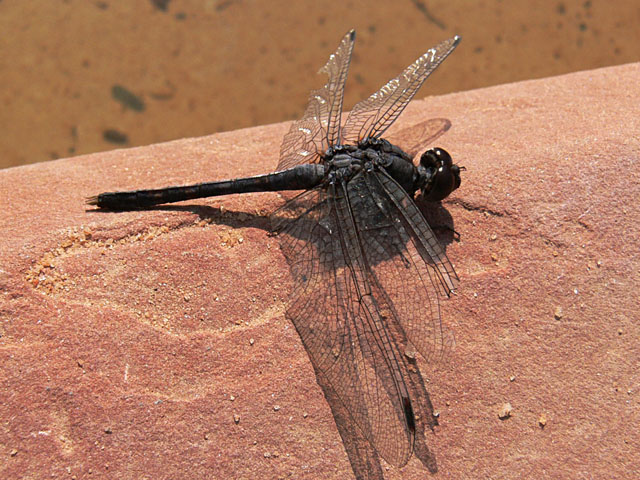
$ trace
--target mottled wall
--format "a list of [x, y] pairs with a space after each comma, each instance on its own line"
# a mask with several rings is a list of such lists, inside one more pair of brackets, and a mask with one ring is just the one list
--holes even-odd
[[0, 168], [107, 149], [138, 145], [291, 119], [301, 115], [309, 90], [323, 83], [315, 74], [347, 30], [356, 27], [358, 38], [347, 91], [346, 108], [375, 90], [432, 45], [456, 33], [464, 36], [462, 44], [417, 96], [450, 92], [640, 60], [640, 2], [627, 0], [612, 3], [580, 0], [511, 2], [492, 0], [482, 2], [409, 0], [394, 2], [354, 0], [350, 1], [146, 0], [133, 1], [97, 0], [38, 1], [0, 0], [0, 97]]

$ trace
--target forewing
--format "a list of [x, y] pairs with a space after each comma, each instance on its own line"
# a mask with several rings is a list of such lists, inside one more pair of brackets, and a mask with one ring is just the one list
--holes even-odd
[[295, 325], [315, 369], [319, 371], [358, 427], [380, 456], [392, 464], [400, 466], [407, 462], [413, 449], [414, 431], [407, 421], [407, 409], [411, 404], [408, 387], [403, 383], [406, 376], [406, 366], [391, 334], [386, 330], [385, 319], [392, 310], [383, 300], [373, 296], [366, 279], [368, 272], [363, 269], [361, 252], [356, 253], [358, 232], [345, 219], [350, 215], [347, 198], [317, 189], [301, 195], [290, 202], [278, 213], [275, 226], [279, 229], [282, 250], [288, 261], [293, 278], [294, 288], [286, 315]]
[[284, 170], [299, 164], [312, 163], [319, 163], [324, 152], [331, 146], [335, 145], [340, 137], [340, 128], [344, 89], [355, 38], [355, 31], [352, 30], [345, 35], [335, 53], [331, 55], [324, 67], [320, 69], [319, 73], [326, 73], [329, 78], [327, 83], [321, 88], [311, 92], [307, 106], [302, 118], [292, 124], [281, 145], [280, 158], [277, 170]]
[[446, 297], [452, 292], [457, 281], [457, 276], [442, 247], [414, 202], [398, 184], [383, 171], [366, 173], [359, 187], [359, 195], [354, 197], [360, 203], [354, 208], [367, 262], [372, 275], [393, 311], [390, 320], [396, 321], [410, 343], [406, 346], [408, 355], [414, 346], [428, 360], [438, 360], [447, 354], [454, 344], [452, 334], [442, 326], [439, 303], [439, 297]]
[[356, 144], [368, 138], [379, 138], [397, 118], [427, 78], [438, 66], [455, 48], [460, 41], [460, 37], [456, 36], [443, 42], [432, 48], [410, 65], [398, 76], [391, 80], [378, 91], [354, 106], [348, 117], [343, 130], [343, 144]]
[[414, 358], [414, 348], [418, 349], [427, 360], [434, 360], [446, 355], [454, 343], [452, 334], [442, 327], [439, 310], [439, 296], [451, 293], [457, 279], [452, 267], [423, 217], [405, 191], [385, 172], [366, 172], [352, 179], [349, 185], [349, 196], [351, 208], [361, 241], [373, 296], [386, 308], [383, 312], [387, 331], [391, 336], [394, 344], [401, 352], [399, 357], [406, 386], [409, 390], [415, 415], [414, 454], [433, 474], [438, 470], [435, 457], [426, 444], [425, 433], [426, 428], [433, 429], [437, 422], [429, 396]]

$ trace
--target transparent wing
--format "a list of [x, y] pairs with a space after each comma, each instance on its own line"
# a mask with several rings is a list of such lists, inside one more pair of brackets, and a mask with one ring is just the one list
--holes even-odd
[[414, 346], [426, 360], [433, 361], [446, 357], [454, 345], [453, 335], [442, 326], [439, 303], [439, 297], [448, 297], [455, 287], [458, 278], [444, 250], [416, 205], [403, 189], [385, 171], [365, 173], [361, 179], [353, 179], [350, 183], [350, 198], [370, 273], [394, 312], [390, 319], [397, 322], [397, 327], [411, 344], [408, 354]]
[[354, 423], [353, 419], [338, 396], [324, 376], [322, 372], [316, 368], [315, 370], [317, 382], [322, 389], [326, 400], [330, 407], [349, 459], [356, 479], [377, 480], [384, 480], [384, 476], [381, 468], [379, 456], [369, 441], [362, 433], [360, 428]]
[[412, 410], [412, 387], [404, 382], [410, 378], [400, 348], [386, 324], [393, 309], [378, 292], [379, 287], [370, 283], [348, 201], [344, 193], [316, 189], [296, 197], [275, 214], [274, 226], [280, 230], [281, 247], [288, 261], [294, 282], [294, 289], [287, 314], [296, 327], [314, 367], [338, 398], [354, 422], [379, 455], [392, 464], [400, 466], [407, 462], [413, 450], [415, 426]]
[[335, 53], [331, 55], [324, 67], [320, 69], [319, 73], [326, 73], [329, 78], [327, 83], [321, 88], [311, 92], [307, 106], [302, 118], [292, 124], [281, 145], [280, 158], [277, 170], [284, 170], [299, 164], [312, 163], [319, 163], [322, 155], [329, 147], [337, 143], [340, 137], [340, 128], [344, 89], [355, 38], [355, 31], [352, 30], [345, 35]]
[[460, 41], [460, 37], [456, 36], [443, 42], [432, 48], [410, 65], [398, 76], [391, 80], [378, 91], [354, 106], [348, 117], [343, 130], [343, 144], [355, 144], [368, 138], [379, 138], [397, 118], [427, 78], [454, 49]]

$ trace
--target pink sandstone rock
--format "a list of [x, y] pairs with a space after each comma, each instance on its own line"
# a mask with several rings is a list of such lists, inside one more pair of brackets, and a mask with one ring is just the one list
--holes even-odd
[[[263, 215], [282, 203], [277, 194], [257, 194], [190, 201], [163, 209], [118, 213], [103, 212], [84, 206], [85, 197], [109, 190], [156, 187], [270, 172], [275, 166], [286, 123], [138, 148], [84, 156], [0, 171], [0, 479], [35, 478], [201, 479], [352, 478], [351, 469], [332, 418], [295, 329], [283, 316], [290, 283], [287, 266]], [[443, 305], [443, 320], [456, 334], [457, 346], [447, 365], [421, 365], [441, 425], [427, 439], [437, 456], [440, 479], [640, 478], [640, 435], [640, 273], [640, 63], [414, 101], [397, 123], [400, 129], [432, 117], [448, 117], [453, 127], [437, 141], [464, 167], [462, 187], [443, 203], [462, 239], [446, 246], [461, 278], [458, 294]], [[427, 473], [414, 458], [403, 470], [388, 468], [388, 479], [426, 479]], [[499, 411], [508, 402], [511, 415], [500, 420]]]

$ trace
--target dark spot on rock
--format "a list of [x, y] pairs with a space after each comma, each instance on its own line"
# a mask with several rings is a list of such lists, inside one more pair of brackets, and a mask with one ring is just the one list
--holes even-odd
[[234, 1], [228, 0], [222, 2], [216, 6], [216, 11], [222, 11], [229, 7], [233, 2]]
[[128, 137], [126, 134], [114, 129], [108, 129], [103, 131], [103, 138], [108, 142], [116, 144], [124, 144], [128, 142]]
[[141, 98], [130, 91], [124, 87], [120, 85], [113, 85], [111, 91], [112, 97], [116, 100], [123, 104], [125, 107], [139, 112], [144, 111], [146, 107], [144, 102]]
[[443, 30], [447, 28], [443, 21], [433, 15], [425, 3], [419, 0], [411, 0], [417, 10], [431, 23]]
[[151, 0], [151, 2], [156, 9], [163, 11], [167, 11], [170, 0]]

